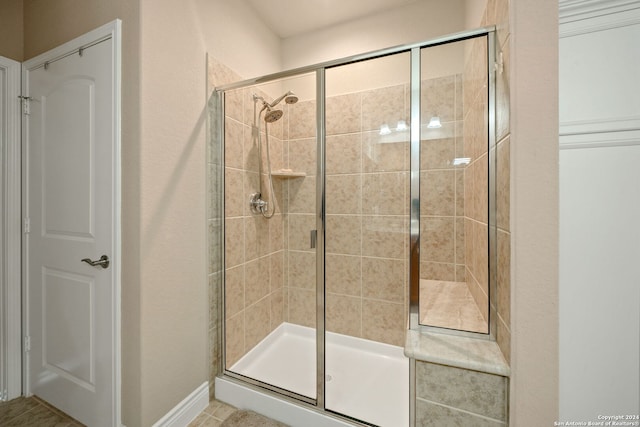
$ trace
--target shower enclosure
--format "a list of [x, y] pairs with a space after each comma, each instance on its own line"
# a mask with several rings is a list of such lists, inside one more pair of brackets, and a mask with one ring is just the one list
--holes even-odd
[[494, 232], [495, 140], [494, 136], [493, 29], [482, 29], [422, 43], [399, 47], [219, 87], [211, 97], [211, 192], [221, 197], [211, 199], [211, 272], [221, 289], [222, 353], [221, 370], [226, 380], [291, 398], [329, 416], [339, 415], [356, 422], [382, 426], [408, 426], [410, 422], [410, 363], [402, 354], [407, 327], [461, 334], [489, 335], [492, 329], [495, 243]]

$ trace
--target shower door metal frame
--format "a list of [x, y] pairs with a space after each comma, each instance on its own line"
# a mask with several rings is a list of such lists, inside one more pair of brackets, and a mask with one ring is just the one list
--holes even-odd
[[[421, 112], [420, 99], [420, 51], [433, 45], [412, 48], [411, 120], [410, 160], [411, 164], [410, 203], [410, 252], [409, 329], [488, 340], [495, 340], [496, 332], [497, 300], [496, 296], [497, 280], [497, 238], [496, 215], [496, 149], [497, 145], [496, 134], [496, 82], [495, 77], [498, 66], [496, 59], [496, 28], [492, 26], [483, 28], [476, 34], [439, 44], [466, 40], [485, 36], [487, 49], [487, 116], [488, 196], [488, 248], [488, 311], [489, 317], [486, 333], [440, 327], [421, 324], [419, 319], [420, 241], [420, 141], [421, 130], [420, 117]], [[419, 123], [414, 130], [415, 119]], [[418, 96], [413, 96], [416, 89]], [[414, 111], [418, 112], [414, 118]], [[417, 77], [418, 82], [413, 81]]]
[[[310, 398], [230, 371], [225, 368], [226, 351], [225, 344], [224, 287], [218, 291], [221, 304], [218, 315], [223, 334], [218, 334], [221, 352], [219, 372], [227, 377], [254, 388], [276, 393], [280, 396], [309, 404], [309, 408], [319, 411], [329, 416], [343, 416], [325, 408], [325, 276], [324, 264], [325, 234], [325, 161], [326, 151], [325, 94], [326, 90], [325, 73], [327, 69], [401, 53], [411, 53], [410, 104], [410, 185], [409, 268], [410, 274], [408, 324], [410, 329], [466, 336], [483, 339], [495, 338], [496, 234], [495, 216], [496, 202], [495, 186], [496, 182], [495, 99], [495, 26], [490, 26], [451, 34], [425, 41], [383, 49], [245, 80], [217, 87], [219, 123], [215, 133], [221, 142], [221, 181], [222, 191], [219, 197], [224, 201], [224, 95], [226, 91], [270, 82], [300, 75], [315, 73], [316, 77], [317, 180], [316, 187], [316, 225], [317, 229], [316, 258], [316, 399]], [[421, 49], [465, 40], [487, 36], [488, 115], [489, 209], [488, 245], [489, 255], [489, 334], [461, 331], [419, 324], [420, 224], [420, 157], [421, 121], [420, 100], [421, 88], [420, 59]], [[410, 384], [410, 426], [415, 422], [415, 384]], [[224, 215], [223, 211], [221, 233], [222, 283], [225, 284], [224, 243]], [[410, 366], [410, 382], [414, 382], [415, 366]], [[346, 416], [351, 422], [358, 421]]]
[[316, 71], [316, 115], [317, 137], [317, 155], [316, 164], [317, 168], [316, 183], [316, 228], [317, 232], [316, 249], [316, 346], [317, 350], [316, 357], [316, 406], [320, 409], [326, 410], [325, 405], [325, 379], [326, 375], [325, 368], [325, 342], [326, 322], [325, 315], [326, 311], [325, 276], [325, 228], [326, 200], [325, 196], [326, 172], [325, 164], [326, 152], [326, 113], [325, 109], [326, 103], [326, 85], [325, 74], [326, 68], [322, 67]]

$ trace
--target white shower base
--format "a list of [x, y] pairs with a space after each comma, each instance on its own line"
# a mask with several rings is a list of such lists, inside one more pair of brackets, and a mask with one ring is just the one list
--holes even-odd
[[[328, 380], [325, 384], [325, 406], [328, 410], [383, 427], [408, 427], [409, 407], [409, 360], [403, 355], [403, 348], [328, 332], [326, 336], [325, 367]], [[310, 397], [315, 398], [316, 348], [315, 329], [283, 323], [234, 365], [230, 371]], [[348, 422], [306, 408], [241, 385], [234, 381], [218, 378], [216, 382], [216, 398], [243, 409], [251, 409], [293, 426], [317, 427], [350, 426]]]

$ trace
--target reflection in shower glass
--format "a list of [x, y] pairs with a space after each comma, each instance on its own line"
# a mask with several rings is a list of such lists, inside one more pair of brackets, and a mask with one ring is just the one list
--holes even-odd
[[409, 157], [409, 93], [410, 53], [400, 54], [333, 68], [326, 72], [326, 230], [325, 263], [326, 317], [326, 409], [381, 426], [408, 426], [408, 362], [403, 353], [408, 307]]
[[[420, 324], [483, 333], [488, 333], [489, 308], [488, 207], [488, 126], [487, 38], [485, 36], [421, 50], [421, 138], [420, 173]], [[433, 126], [436, 117], [440, 125]]]

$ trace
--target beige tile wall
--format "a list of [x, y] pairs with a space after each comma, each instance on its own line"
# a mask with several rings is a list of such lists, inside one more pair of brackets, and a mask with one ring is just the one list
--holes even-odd
[[[403, 345], [407, 314], [408, 198], [409, 160], [408, 133], [386, 137], [379, 134], [380, 125], [387, 122], [392, 128], [399, 119], [408, 120], [409, 102], [406, 84], [327, 98], [327, 222], [326, 226], [327, 330], [397, 345]], [[265, 309], [254, 304], [266, 297], [271, 297], [270, 323], [274, 327], [282, 320], [311, 327], [315, 326], [315, 250], [309, 247], [309, 231], [315, 229], [316, 150], [315, 131], [315, 100], [304, 101], [286, 107], [281, 127], [272, 129], [271, 150], [282, 155], [282, 164], [272, 158], [274, 169], [283, 166], [306, 174], [305, 178], [275, 179], [277, 199], [283, 207], [282, 215], [269, 221], [249, 214], [246, 202], [257, 181], [257, 153], [249, 136], [251, 129], [247, 122], [249, 95], [243, 92], [244, 102], [230, 92], [227, 109], [226, 200], [227, 272], [243, 278], [227, 286], [228, 297], [236, 303], [227, 309], [227, 319], [239, 332], [228, 338], [228, 360], [235, 361], [255, 344], [243, 331], [249, 330], [247, 309]], [[451, 160], [462, 151], [462, 76], [450, 76], [423, 82], [423, 104], [437, 108], [444, 125], [435, 138], [423, 140], [422, 188], [423, 262], [423, 277], [444, 280], [465, 280], [463, 170], [452, 167]], [[268, 268], [264, 257], [273, 257], [282, 250], [270, 267], [283, 275], [283, 287], [264, 284], [256, 289], [248, 275]], [[270, 332], [262, 323], [262, 334]], [[425, 113], [424, 126], [431, 119]], [[244, 143], [235, 145], [233, 141], [241, 139]]]
[[501, 376], [425, 362], [416, 361], [416, 426], [424, 427], [454, 426], [496, 427], [508, 425], [508, 379]]
[[[393, 129], [399, 119], [409, 120], [408, 86], [400, 85], [327, 98], [326, 244], [327, 330], [396, 345], [403, 345], [406, 326], [408, 273], [409, 132], [380, 136], [380, 125], [386, 123]], [[437, 110], [445, 126], [422, 143], [422, 196], [423, 252], [422, 277], [445, 280], [464, 280], [464, 191], [463, 170], [451, 166], [451, 160], [462, 151], [462, 76], [458, 75], [423, 81], [423, 104]], [[288, 292], [288, 321], [309, 326], [315, 325], [313, 306], [315, 275], [314, 252], [308, 248], [308, 231], [316, 227], [313, 212], [315, 205], [308, 197], [315, 197], [315, 101], [302, 101], [287, 110], [284, 134], [291, 136], [284, 154], [287, 167], [307, 173], [307, 177], [285, 182], [286, 220], [289, 240], [286, 288]], [[423, 125], [428, 123], [430, 115], [424, 114]], [[296, 307], [299, 301], [304, 301], [304, 307]], [[306, 267], [295, 267], [301, 261]]]
[[[327, 137], [326, 180], [326, 330], [396, 345], [403, 345], [406, 325], [406, 272], [408, 216], [408, 150], [407, 137], [396, 143], [380, 143], [379, 127], [383, 123], [394, 125], [401, 118], [408, 120], [408, 102], [404, 85], [326, 98]], [[286, 167], [307, 173], [307, 177], [285, 181], [285, 197], [287, 205], [285, 219], [288, 236], [287, 266], [288, 318], [290, 322], [311, 326], [315, 325], [315, 269], [315, 251], [309, 248], [309, 230], [315, 229], [316, 144], [315, 139], [315, 101], [302, 101], [289, 107], [285, 119], [285, 133], [289, 135], [285, 157]]]
[[[430, 92], [441, 92], [430, 101], [423, 96], [423, 107], [431, 103], [435, 106], [423, 108], [423, 114], [431, 114], [430, 109], [438, 112], [443, 122], [442, 138], [423, 139], [421, 150], [421, 198], [422, 202], [421, 223], [421, 277], [447, 280], [466, 281], [484, 317], [488, 319], [488, 229], [487, 182], [488, 178], [486, 98], [482, 62], [486, 56], [486, 47], [481, 39], [476, 39], [468, 52], [461, 84], [462, 96], [458, 97], [458, 80], [455, 81], [455, 101], [451, 101], [451, 83], [433, 82]], [[492, 300], [497, 316], [491, 329], [508, 363], [510, 359], [510, 229], [509, 220], [510, 202], [509, 55], [510, 32], [509, 27], [509, 0], [489, 0], [480, 26], [496, 25], [498, 50], [502, 55], [503, 68], [498, 70], [496, 78], [496, 136], [497, 140], [496, 165], [496, 185], [497, 261], [496, 288]], [[455, 190], [451, 191], [451, 177], [447, 172], [446, 160], [452, 153], [455, 149], [455, 156], [471, 157], [472, 163], [464, 169], [453, 170]], [[447, 129], [447, 115], [454, 115], [456, 125], [454, 130]], [[430, 200], [438, 202], [434, 207], [427, 207]], [[430, 240], [423, 238], [430, 233], [436, 239]], [[427, 124], [429, 117], [422, 117], [422, 122]], [[436, 187], [428, 186], [428, 181], [435, 183]], [[453, 251], [453, 263], [444, 261], [450, 259]], [[453, 230], [455, 238], [449, 240]], [[453, 206], [449, 203], [454, 198]]]
[[[462, 107], [458, 111], [459, 104], [450, 103], [451, 107], [439, 107], [443, 111], [456, 114], [457, 123], [455, 144], [456, 156], [471, 157], [471, 162], [463, 171], [457, 170], [455, 178], [456, 196], [462, 192], [464, 197], [455, 201], [454, 238], [455, 268], [452, 272], [451, 265], [429, 262], [421, 264], [421, 275], [432, 275], [436, 277], [454, 277], [456, 281], [465, 281], [485, 319], [489, 318], [488, 225], [488, 161], [486, 93], [484, 69], [487, 54], [485, 39], [474, 39], [465, 59], [465, 67], [462, 79]], [[479, 26], [496, 25], [498, 50], [501, 54], [503, 67], [498, 69], [496, 77], [496, 181], [497, 265], [495, 294], [491, 298], [497, 317], [491, 329], [507, 361], [510, 357], [510, 228], [509, 224], [510, 196], [509, 66], [509, 0], [488, 0], [486, 9]], [[421, 166], [421, 173], [439, 184], [438, 189], [428, 188], [422, 196], [422, 200], [437, 199], [443, 202], [451, 199], [450, 193], [443, 193], [443, 189], [451, 185], [450, 177], [442, 174], [436, 177], [429, 176], [434, 172]], [[422, 238], [427, 230], [442, 237], [451, 233], [451, 226], [445, 217], [422, 218]], [[437, 240], [440, 258], [445, 259], [445, 254], [451, 254], [450, 246]], [[438, 141], [442, 145], [433, 147], [433, 152], [445, 154], [445, 142]], [[423, 247], [426, 243], [423, 237], [422, 260], [432, 248]], [[438, 100], [451, 99], [439, 95]]]
[[[259, 163], [257, 129], [253, 127], [254, 119], [254, 102], [252, 97], [256, 89], [247, 88], [227, 92], [225, 106], [225, 257], [225, 266], [227, 276], [225, 318], [228, 324], [226, 339], [227, 346], [226, 363], [228, 368], [283, 322], [284, 296], [283, 292], [285, 251], [283, 231], [284, 219], [282, 212], [282, 182], [274, 180], [274, 195], [270, 191], [267, 176], [265, 124], [261, 122], [262, 152], [262, 174], [259, 173]], [[272, 169], [280, 169], [283, 163], [282, 120], [269, 125], [269, 143]], [[261, 179], [263, 199], [270, 201], [270, 211], [275, 203], [276, 214], [270, 219], [251, 213], [248, 201], [251, 194], [259, 191]], [[269, 98], [265, 93], [256, 93]]]
[[486, 11], [482, 25], [496, 25], [498, 52], [502, 53], [502, 68], [498, 70], [496, 77], [497, 86], [496, 97], [497, 107], [496, 111], [497, 167], [496, 173], [497, 187], [497, 212], [496, 216], [497, 228], [497, 282], [496, 297], [492, 299], [496, 304], [497, 319], [495, 333], [497, 342], [503, 353], [507, 362], [510, 363], [510, 341], [511, 337], [510, 324], [510, 273], [510, 245], [511, 241], [510, 224], [510, 110], [509, 99], [510, 95], [509, 74], [510, 45], [509, 0], [488, 0]]
[[[225, 195], [224, 206], [226, 286], [225, 290], [226, 352], [226, 363], [227, 369], [280, 324], [284, 318], [284, 219], [281, 208], [283, 198], [281, 181], [274, 181], [275, 198], [270, 196], [266, 179], [265, 156], [263, 152], [263, 175], [259, 176], [257, 142], [252, 129], [254, 111], [253, 92], [250, 88], [227, 92], [225, 106], [225, 130], [224, 175]], [[210, 315], [213, 325], [216, 321], [219, 303], [218, 292], [222, 288], [221, 273], [219, 241], [221, 201], [215, 190], [221, 162], [216, 157], [216, 147], [211, 146], [209, 159], [210, 177], [210, 211], [209, 215], [210, 239]], [[250, 194], [258, 191], [261, 177], [263, 185], [263, 198], [276, 201], [276, 214], [269, 220], [250, 212], [248, 202]], [[215, 86], [241, 80], [238, 75], [214, 59], [209, 57], [209, 79], [210, 91]], [[282, 167], [283, 152], [282, 133], [283, 128], [281, 120], [269, 128], [272, 165], [276, 169]], [[213, 331], [211, 339], [212, 363], [212, 381], [219, 368], [220, 354], [217, 337]], [[262, 127], [263, 148], [265, 135]]]
[[[421, 221], [421, 256], [420, 275], [422, 279], [465, 282], [465, 240], [464, 227], [465, 199], [464, 165], [453, 166], [453, 158], [462, 157], [464, 147], [463, 122], [463, 82], [462, 75], [453, 75], [422, 81], [421, 118], [422, 129], [420, 177]], [[436, 114], [440, 117], [442, 128], [436, 129], [426, 128], [432, 116]]]
[[463, 126], [464, 143], [463, 156], [471, 159], [471, 163], [464, 169], [464, 196], [465, 214], [464, 219], [466, 282], [484, 319], [488, 321], [489, 315], [488, 246], [488, 119], [488, 108], [486, 71], [487, 43], [485, 37], [470, 39], [465, 60], [463, 78], [464, 84], [463, 107], [464, 115]]

